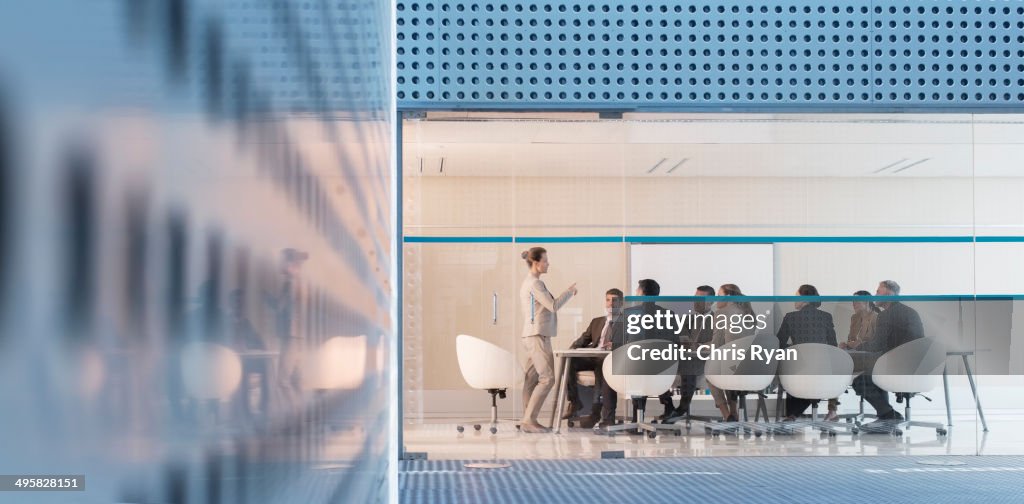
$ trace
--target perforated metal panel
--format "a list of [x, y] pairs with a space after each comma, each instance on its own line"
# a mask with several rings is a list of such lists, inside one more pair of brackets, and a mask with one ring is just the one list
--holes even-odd
[[776, 5], [753, 0], [668, 2], [651, 0], [591, 2], [570, 1], [516, 2], [398, 0], [398, 101], [402, 108], [514, 107], [655, 108], [746, 107], [823, 108], [1018, 108], [1024, 105], [1024, 1], [799, 1]]
[[355, 0], [328, 2], [265, 2], [244, 0], [226, 2], [227, 46], [247, 51], [251, 60], [251, 80], [273, 90], [265, 98], [272, 103], [290, 110], [305, 111], [345, 111], [358, 110], [370, 112], [385, 110], [388, 104], [388, 88], [380, 82], [367, 78], [369, 74], [385, 71], [388, 65], [388, 33], [383, 33], [374, 25], [386, 14], [380, 2]]

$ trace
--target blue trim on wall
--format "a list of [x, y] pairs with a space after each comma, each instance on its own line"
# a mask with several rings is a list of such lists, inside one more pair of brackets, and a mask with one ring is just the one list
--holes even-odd
[[471, 236], [404, 236], [405, 243], [619, 243], [682, 243], [705, 244], [716, 243], [731, 244], [770, 243], [970, 243], [974, 242], [997, 243], [1013, 243], [1024, 242], [1024, 236], [842, 236], [570, 236], [532, 237], [495, 236], [491, 237]]
[[625, 240], [630, 243], [968, 243], [973, 241], [973, 236], [865, 236], [861, 237], [855, 236], [626, 236]]
[[404, 236], [404, 243], [513, 243], [513, 237], [507, 236], [481, 237], [477, 236], [466, 237], [453, 236]]
[[579, 237], [515, 237], [514, 240], [517, 243], [622, 243], [625, 237], [619, 236], [581, 236]]
[[715, 302], [719, 301], [744, 302], [836, 302], [870, 301], [879, 302], [899, 301], [903, 302], [924, 301], [1007, 301], [1024, 299], [1024, 294], [982, 294], [978, 295], [964, 294], [940, 295], [861, 296], [849, 295], [797, 296], [790, 295], [770, 296], [625, 296], [625, 302], [692, 302], [696, 301]]

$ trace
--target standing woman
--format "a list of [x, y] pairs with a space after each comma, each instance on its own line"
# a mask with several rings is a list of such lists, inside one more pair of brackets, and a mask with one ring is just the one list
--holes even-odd
[[521, 287], [520, 293], [525, 319], [524, 329], [522, 335], [527, 357], [524, 385], [524, 413], [520, 427], [522, 432], [531, 433], [542, 433], [550, 431], [538, 423], [537, 417], [544, 402], [554, 383], [554, 361], [550, 339], [557, 335], [557, 311], [577, 293], [576, 284], [570, 286], [556, 298], [549, 292], [540, 276], [548, 272], [549, 265], [546, 250], [540, 247], [534, 247], [522, 253], [522, 258], [526, 261], [529, 271]]

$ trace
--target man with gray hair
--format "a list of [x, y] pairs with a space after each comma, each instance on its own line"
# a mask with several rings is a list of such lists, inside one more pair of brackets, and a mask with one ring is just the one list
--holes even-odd
[[[853, 383], [855, 391], [874, 407], [879, 421], [901, 421], [903, 418], [901, 414], [893, 409], [889, 402], [888, 393], [874, 384], [870, 375], [874, 360], [880, 355], [908, 342], [924, 337], [923, 324], [919, 314], [912, 308], [895, 299], [875, 302], [882, 310], [877, 319], [875, 337], [863, 344], [859, 349], [874, 353], [874, 359], [870, 359], [871, 365]], [[900, 286], [894, 280], [884, 280], [879, 283], [876, 293], [877, 296], [899, 296]]]

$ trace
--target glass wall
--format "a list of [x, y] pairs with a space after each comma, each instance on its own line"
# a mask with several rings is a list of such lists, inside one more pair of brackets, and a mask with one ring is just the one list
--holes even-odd
[[[952, 114], [907, 115], [627, 114], [621, 119], [599, 119], [596, 114], [515, 114], [431, 113], [403, 123], [405, 306], [405, 427], [407, 451], [426, 452], [431, 458], [530, 457], [599, 457], [601, 452], [625, 450], [628, 456], [652, 455], [1021, 453], [1024, 447], [1010, 437], [989, 443], [966, 373], [969, 365], [993, 434], [995, 417], [1018, 406], [996, 400], [1020, 386], [1015, 296], [1024, 293], [1024, 282], [1013, 272], [1024, 216], [1015, 196], [1023, 180], [1013, 166], [1019, 150], [1019, 117]], [[943, 423], [947, 436], [926, 428], [911, 428], [912, 436], [846, 437], [824, 442], [792, 436], [749, 445], [715, 437], [662, 435], [650, 440], [609, 440], [563, 424], [559, 434], [524, 434], [514, 430], [522, 415], [523, 363], [528, 362], [520, 331], [529, 315], [517, 293], [527, 267], [518, 254], [531, 246], [546, 247], [552, 267], [542, 279], [555, 296], [575, 281], [580, 292], [559, 310], [554, 352], [566, 349], [604, 312], [604, 292], [613, 287], [633, 296], [640, 278], [654, 278], [662, 287], [660, 296], [692, 296], [698, 285], [737, 284], [746, 296], [796, 296], [800, 285], [812, 284], [822, 296], [851, 296], [861, 289], [875, 296], [881, 280], [894, 280], [923, 320], [926, 335], [945, 338], [948, 394], [939, 379], [936, 389], [912, 400], [914, 418]], [[511, 400], [498, 400], [499, 434], [488, 434], [490, 400], [486, 392], [472, 388], [463, 373], [454, 339], [459, 334], [475, 335], [509, 352], [514, 363], [506, 373]], [[846, 299], [824, 303], [840, 343], [849, 338], [855, 305]], [[771, 321], [765, 332], [776, 334], [796, 301], [784, 298], [767, 303]], [[692, 414], [719, 414], [703, 381], [692, 403]], [[851, 389], [840, 397], [838, 414], [859, 414], [860, 400]], [[549, 425], [557, 390], [548, 397], [542, 424]], [[648, 417], [662, 414], [657, 398], [648, 400]], [[890, 393], [891, 406], [904, 413], [905, 401]], [[773, 420], [777, 403], [771, 395], [766, 404]], [[617, 412], [628, 416], [628, 405], [620, 400]]]
[[389, 433], [393, 334], [391, 316], [392, 177], [390, 140], [394, 134], [390, 62], [391, 3], [345, 1], [326, 3], [102, 0], [94, 2], [4, 2], [0, 7], [0, 315], [0, 474], [84, 476], [84, 492], [3, 493], [19, 502], [382, 502], [388, 499], [394, 449]]

